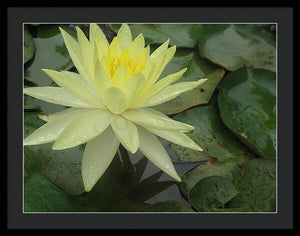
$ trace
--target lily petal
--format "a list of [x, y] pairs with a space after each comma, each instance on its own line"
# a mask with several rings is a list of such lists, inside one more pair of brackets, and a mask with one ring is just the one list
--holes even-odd
[[132, 38], [131, 31], [128, 25], [123, 23], [118, 32], [117, 37], [120, 43], [120, 47], [122, 51], [126, 50], [131, 43], [132, 42]]
[[68, 115], [74, 112], [75, 111], [80, 110], [80, 108], [68, 108], [66, 109], [65, 109], [61, 111], [49, 114], [38, 114], [37, 116], [41, 119], [46, 122], [49, 122], [55, 120], [55, 119], [63, 117]]
[[186, 72], [187, 68], [185, 68], [176, 73], [172, 74], [169, 75], [160, 80], [156, 83], [147, 91], [139, 98], [137, 102], [133, 107], [139, 107], [139, 105], [145, 103], [147, 100], [155, 95], [174, 82], [182, 77], [182, 75]]
[[105, 92], [104, 99], [104, 103], [107, 108], [113, 113], [115, 114], [119, 114], [126, 110], [127, 108], [127, 99], [126, 95], [122, 92], [122, 90], [116, 87], [109, 87]]
[[169, 38], [166, 42], [165, 42], [154, 51], [150, 56], [150, 60], [153, 62], [157, 62], [158, 57], [164, 53], [165, 53], [168, 47], [170, 40]]
[[122, 113], [122, 116], [135, 123], [145, 127], [150, 128], [169, 130], [186, 131], [190, 131], [194, 129], [194, 127], [190, 126], [190, 125], [173, 120], [170, 118], [163, 117], [148, 111], [144, 109], [131, 109], [133, 110], [128, 110]]
[[93, 108], [97, 107], [85, 102], [70, 94], [69, 92], [62, 88], [58, 87], [44, 86], [46, 87], [36, 87], [24, 88], [24, 94], [28, 95], [35, 98], [51, 103], [57, 104], [65, 106], [68, 106], [80, 108]]
[[127, 80], [126, 80], [122, 86], [122, 90], [126, 95], [128, 99], [128, 107], [130, 107], [133, 103], [136, 96], [140, 91], [143, 87], [145, 83], [145, 79], [144, 76], [140, 73], [138, 73], [136, 74]]
[[188, 148], [194, 150], [199, 151], [203, 151], [203, 149], [199, 146], [190, 138], [185, 134], [183, 132], [177, 131], [160, 130], [158, 129], [147, 128], [148, 130], [156, 135], [161, 137], [171, 142]]
[[91, 109], [81, 109], [73, 111], [72, 112], [62, 117], [58, 117], [57, 119], [50, 121], [42, 126], [36, 130], [31, 134], [25, 138], [24, 143], [24, 145], [31, 145], [42, 144], [51, 142], [55, 141], [67, 126], [75, 119], [81, 115], [89, 111]]
[[91, 85], [92, 85], [92, 82], [94, 74], [94, 52], [93, 47], [88, 40], [85, 35], [79, 27], [76, 27], [77, 34], [78, 40], [79, 45], [81, 50], [81, 54], [83, 59], [83, 64], [84, 64], [86, 69], [89, 73], [88, 80]]
[[150, 88], [148, 92], [150, 97], [153, 96], [164, 89], [165, 88], [177, 80], [180, 79], [187, 70], [187, 68], [184, 68], [178, 72], [171, 74], [163, 78], [156, 83]]
[[147, 61], [147, 63], [143, 71], [141, 72], [144, 76], [146, 80], [147, 81], [151, 76], [154, 71], [156, 65], [155, 63], [151, 63]]
[[98, 25], [93, 23], [94, 24], [90, 24], [90, 42], [92, 46], [96, 46], [97, 53], [99, 58], [100, 61], [104, 55], [106, 54], [108, 50], [109, 44], [104, 34], [100, 28], [99, 29]]
[[61, 28], [59, 28], [61, 32], [66, 46], [73, 63], [77, 69], [79, 73], [85, 77], [86, 79], [88, 76], [88, 72], [85, 67], [82, 58], [81, 53], [81, 49], [77, 41], [65, 31]]
[[96, 65], [94, 79], [95, 77], [95, 88], [98, 94], [101, 98], [103, 100], [104, 98], [105, 90], [112, 86], [112, 82], [108, 75], [103, 67], [102, 63], [98, 60], [97, 59]]
[[64, 130], [60, 135], [52, 147], [55, 150], [59, 150], [74, 147], [84, 143], [88, 142], [100, 134], [108, 127], [110, 123], [109, 116], [109, 112], [104, 110], [94, 109], [84, 113], [72, 121]]
[[157, 75], [159, 71], [165, 60], [166, 54], [165, 52], [159, 59], [155, 65], [154, 63], [154, 67], [152, 71], [151, 72], [150, 76], [147, 77], [147, 80], [145, 86], [141, 92], [141, 95], [145, 94], [149, 88], [151, 88], [157, 77]]
[[132, 153], [135, 153], [138, 149], [139, 145], [139, 141], [138, 132], [137, 128], [133, 123], [119, 115], [112, 115], [111, 118], [111, 125], [114, 132], [117, 137], [123, 146]]
[[114, 76], [113, 74], [112, 82], [114, 86], [120, 87], [127, 79], [128, 75], [128, 71], [126, 66], [124, 65], [119, 66], [116, 70]]
[[91, 86], [89, 82], [83, 78], [83, 76], [77, 73], [76, 73], [69, 71], [60, 71], [63, 73], [73, 77], [76, 78], [76, 79], [81, 81], [90, 91], [91, 92], [98, 98], [98, 95], [94, 88], [96, 86]]
[[152, 97], [146, 102], [145, 103], [140, 105], [139, 107], [155, 106], [173, 99], [183, 93], [191, 90], [203, 84], [207, 79], [202, 79], [196, 82], [183, 82], [174, 84], [167, 87]]
[[129, 52], [130, 57], [132, 58], [136, 56], [143, 48], [144, 50], [145, 44], [145, 40], [142, 33], [138, 35], [134, 40], [128, 47], [127, 49]]
[[120, 43], [117, 37], [114, 37], [108, 49], [108, 53], [107, 54], [109, 58], [119, 58], [121, 56], [121, 52]]
[[87, 143], [85, 149], [83, 156], [82, 163], [82, 174], [85, 192], [89, 192], [105, 172], [108, 167], [113, 159], [118, 149], [120, 143], [113, 131], [111, 127], [106, 128], [100, 135]]
[[155, 165], [165, 172], [167, 174], [179, 182], [181, 182], [181, 180], [176, 171], [171, 160], [163, 146], [159, 141], [152, 133], [141, 127], [138, 127], [138, 129], [140, 140], [140, 144], [139, 149], [143, 154], [146, 157]]
[[44, 69], [42, 70], [61, 87], [68, 91], [70, 93], [74, 96], [87, 103], [95, 107], [97, 107], [101, 109], [105, 109], [101, 101], [94, 94], [88, 87], [86, 87], [84, 83], [80, 80], [79, 79], [69, 75], [68, 74], [52, 70]]
[[155, 75], [153, 82], [151, 85], [156, 82], [159, 78], [162, 72], [170, 61], [171, 61], [175, 54], [176, 50], [176, 46], [171, 46], [173, 47], [168, 48], [166, 52], [166, 55], [163, 62], [159, 68], [159, 69]]

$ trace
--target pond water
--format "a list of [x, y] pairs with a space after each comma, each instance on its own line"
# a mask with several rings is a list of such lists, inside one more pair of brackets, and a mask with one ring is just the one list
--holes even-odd
[[[164, 201], [174, 200], [182, 202], [187, 205], [190, 206], [190, 204], [186, 201], [185, 200], [180, 193], [179, 187], [175, 184], [174, 184], [169, 187], [151, 198], [146, 201], [146, 203], [150, 203], [151, 204], [159, 202]], [[199, 162], [188, 163], [186, 162], [184, 163], [173, 163], [176, 170], [179, 176], [182, 176], [187, 172], [193, 168], [199, 165]], [[153, 175], [159, 171], [161, 170], [153, 164], [149, 161], [148, 160], [146, 167], [142, 176], [141, 181]], [[132, 164], [136, 164], [143, 156], [143, 154], [139, 151], [135, 154], [129, 154]], [[170, 143], [165, 141], [160, 138], [159, 138], [161, 142], [164, 146], [168, 152], [169, 156], [173, 159], [176, 159], [174, 155], [176, 155], [169, 147]], [[162, 181], [174, 181], [171, 177], [164, 173], [163, 173], [159, 179], [157, 180]]]

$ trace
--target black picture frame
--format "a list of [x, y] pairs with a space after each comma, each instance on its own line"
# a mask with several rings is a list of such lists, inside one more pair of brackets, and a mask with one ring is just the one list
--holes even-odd
[[[252, 7], [187, 7], [183, 8], [173, 7], [162, 8], [154, 7], [137, 7], [133, 8], [109, 7], [6, 7], [7, 25], [7, 153], [6, 159], [7, 169], [7, 211], [7, 229], [127, 229], [231, 229], [235, 228], [242, 229], [293, 229], [293, 7], [266, 7], [262, 8]], [[276, 214], [237, 214], [200, 214], [183, 214], [173, 213], [156, 214], [152, 213], [122, 214], [83, 214], [79, 213], [63, 214], [46, 213], [32, 214], [23, 214], [22, 160], [23, 154], [23, 84], [22, 37], [23, 23], [47, 23], [82, 23], [97, 22], [117, 23], [124, 22], [131, 23], [135, 22], [144, 23], [154, 22], [165, 23], [169, 22], [176, 23], [256, 23], [260, 22], [277, 24], [278, 35], [277, 72], [278, 84], [277, 103], [278, 149], [278, 210]]]

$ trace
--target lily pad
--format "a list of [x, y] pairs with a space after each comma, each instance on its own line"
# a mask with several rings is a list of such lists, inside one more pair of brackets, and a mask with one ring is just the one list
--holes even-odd
[[219, 163], [216, 159], [212, 159], [205, 162], [184, 174], [182, 177], [182, 181], [179, 185], [181, 191], [188, 201], [199, 211], [213, 211], [230, 212], [232, 211], [237, 212], [250, 210], [248, 206], [228, 206], [229, 202], [239, 193], [238, 190], [234, 184], [234, 179], [240, 174], [240, 165], [252, 159], [252, 157], [244, 156], [240, 156], [239, 158], [230, 160], [224, 163]]
[[175, 82], [175, 83], [179, 82], [196, 81], [202, 78], [208, 78], [208, 80], [200, 87], [194, 89], [188, 92], [182, 94], [176, 98], [169, 101], [160, 105], [153, 107], [156, 109], [164, 113], [169, 115], [178, 113], [183, 111], [189, 108], [194, 106], [208, 103], [215, 89], [223, 77], [225, 71], [219, 67], [211, 63], [207, 60], [200, 57], [198, 53], [194, 50], [188, 49], [178, 49], [176, 52], [174, 57], [171, 61], [167, 66], [163, 72], [161, 78], [169, 74], [177, 72], [181, 69], [187, 67], [187, 71], [185, 73], [182, 78]]
[[261, 69], [246, 69], [242, 68], [234, 72], [231, 72], [223, 81], [220, 86], [221, 90], [218, 97], [218, 103], [221, 117], [227, 127], [231, 130], [247, 145], [260, 156], [268, 158], [276, 158], [276, 76], [274, 72]]
[[235, 178], [234, 183], [240, 193], [236, 197], [230, 201], [230, 207], [249, 207], [251, 211], [258, 212], [276, 212], [276, 161], [274, 160], [260, 158], [249, 161], [242, 166], [240, 172], [240, 176]]
[[[50, 156], [44, 154], [40, 145], [37, 146], [24, 146], [24, 173], [25, 177], [35, 172], [38, 172], [45, 163], [50, 160]], [[29, 112], [25, 112], [24, 115], [24, 138], [34, 131], [35, 130], [44, 124], [45, 122], [41, 120], [37, 117], [37, 113]]]
[[218, 176], [212, 176], [204, 179], [196, 184], [190, 193], [189, 201], [198, 211], [202, 212], [221, 211], [225, 208], [225, 204], [238, 194], [238, 192], [234, 186], [232, 182], [225, 178]]
[[164, 202], [160, 202], [146, 207], [141, 210], [143, 212], [193, 212], [195, 211], [188, 207], [184, 204], [180, 202], [174, 201], [166, 201]]
[[[74, 66], [70, 58], [66, 47], [57, 25], [40, 25], [38, 28], [38, 33], [36, 38], [34, 38], [34, 43], [36, 47], [36, 51], [34, 60], [32, 64], [26, 69], [25, 74], [25, 79], [29, 80], [39, 86], [49, 86], [54, 82], [40, 69], [66, 70], [68, 70]], [[75, 34], [75, 30], [67, 26], [63, 26], [63, 28], [73, 35]]]
[[83, 204], [82, 202], [68, 194], [63, 191], [50, 181], [44, 176], [40, 174], [34, 174], [25, 178], [24, 183], [24, 212], [77, 212], [82, 210]]
[[182, 181], [179, 185], [181, 190], [185, 197], [189, 198], [191, 190], [195, 187], [196, 184], [206, 178], [213, 176], [217, 176], [225, 178], [232, 182], [233, 182], [234, 177], [238, 172], [239, 174], [239, 166], [240, 164], [245, 162], [250, 159], [252, 158], [248, 157], [241, 157], [238, 159], [232, 160], [222, 164], [218, 162], [214, 159], [211, 159], [199, 165], [195, 168], [189, 171], [182, 176]]
[[[133, 37], [134, 38], [142, 32], [145, 38], [146, 44], [163, 44], [166, 40], [170, 39], [170, 45], [175, 45], [178, 47], [193, 48], [197, 46], [197, 36], [201, 30], [202, 24], [129, 24]], [[116, 33], [117, 33], [121, 25], [119, 24], [109, 24], [110, 28]]]
[[218, 108], [211, 106], [200, 106], [202, 107], [193, 108], [183, 112], [174, 116], [173, 119], [182, 122], [192, 125], [196, 129], [186, 134], [204, 149], [202, 152], [189, 149], [172, 143], [171, 146], [175, 151], [179, 160], [191, 162], [207, 160], [211, 158], [216, 158], [220, 162], [224, 162], [230, 159], [236, 159], [245, 156], [251, 156], [253, 155], [250, 150], [237, 139], [223, 123], [220, 118]]
[[[47, 177], [54, 183], [65, 191], [74, 195], [78, 195], [84, 192], [83, 183], [81, 173], [81, 161], [84, 149], [83, 145], [71, 149], [63, 150], [52, 150], [52, 143], [45, 144], [28, 146], [24, 146], [24, 168], [25, 176], [28, 176], [34, 173], [43, 173]], [[44, 124], [45, 122], [37, 118], [37, 113], [25, 112], [24, 117], [24, 137], [25, 137]]]
[[266, 69], [272, 71], [276, 71], [276, 45], [275, 36], [271, 33], [264, 30], [263, 27], [253, 24], [204, 24], [199, 39], [199, 49], [200, 55], [217, 64], [222, 66], [228, 70], [234, 71], [243, 66], [243, 65]]
[[35, 50], [35, 46], [34, 41], [31, 35], [27, 29], [26, 27], [24, 30], [24, 64], [31, 59], [34, 55]]

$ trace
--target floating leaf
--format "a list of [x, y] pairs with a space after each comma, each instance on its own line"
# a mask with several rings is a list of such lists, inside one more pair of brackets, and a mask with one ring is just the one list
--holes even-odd
[[220, 118], [218, 109], [216, 107], [208, 106], [200, 106], [202, 107], [193, 108], [183, 112], [173, 117], [175, 120], [186, 123], [191, 125], [196, 129], [186, 134], [191, 138], [199, 145], [205, 150], [203, 152], [197, 151], [192, 150], [175, 144], [170, 145], [175, 151], [179, 160], [193, 162], [206, 160], [212, 157], [217, 158], [219, 162], [223, 162], [229, 159], [235, 159], [241, 156], [249, 156], [253, 154], [227, 129]]
[[24, 183], [24, 212], [77, 212], [82, 210], [83, 204], [79, 200], [74, 198], [63, 191], [50, 181], [44, 176], [40, 174], [34, 174], [25, 178]]
[[274, 160], [259, 158], [250, 161], [241, 166], [240, 176], [235, 178], [234, 183], [236, 187], [240, 192], [235, 198], [230, 201], [230, 207], [249, 207], [251, 211], [258, 212], [276, 212], [276, 161]]
[[[35, 172], [38, 172], [45, 163], [50, 160], [50, 157], [47, 155], [42, 151], [42, 147], [39, 145], [37, 146], [24, 146], [24, 172], [25, 176], [27, 176]], [[24, 115], [24, 137], [25, 137], [44, 124], [45, 122], [37, 118], [37, 113], [25, 112]]]
[[224, 209], [225, 204], [238, 194], [238, 192], [234, 186], [232, 182], [225, 178], [218, 176], [212, 176], [204, 179], [196, 184], [193, 188], [190, 193], [189, 200], [192, 205], [199, 211], [209, 212], [214, 211], [222, 211], [222, 207]]
[[[82, 145], [74, 148], [60, 151], [52, 150], [53, 143], [47, 143], [47, 144], [27, 146], [24, 146], [24, 164], [25, 176], [27, 176], [38, 172], [42, 173], [50, 179], [54, 183], [65, 191], [74, 195], [78, 195], [84, 192], [83, 183], [81, 173], [81, 161], [84, 149]], [[37, 113], [25, 112], [24, 117], [24, 137], [25, 137], [44, 124], [45, 122], [37, 118]]]
[[[34, 60], [32, 64], [25, 71], [25, 79], [30, 81], [34, 83], [39, 86], [47, 86], [52, 84], [53, 82], [41, 69], [65, 70], [69, 70], [73, 65], [62, 37], [60, 33], [57, 25], [50, 26], [48, 25], [40, 25], [38, 28], [38, 33], [36, 38], [34, 38], [34, 42], [36, 47], [36, 51]], [[73, 35], [75, 31], [72, 28], [63, 26], [63, 28]]]
[[143, 212], [195, 212], [190, 208], [188, 207], [184, 204], [180, 202], [174, 201], [166, 201], [164, 202], [160, 202], [146, 207], [141, 210]]
[[201, 164], [195, 168], [189, 171], [182, 176], [182, 181], [180, 184], [180, 188], [185, 197], [189, 198], [191, 190], [194, 188], [197, 183], [208, 177], [215, 176], [217, 176], [225, 178], [229, 180], [229, 181], [233, 181], [235, 172], [236, 173], [238, 173], [239, 169], [239, 164], [240, 164], [246, 161], [251, 158], [247, 158], [243, 157], [245, 158], [240, 158], [235, 160], [229, 161], [225, 163], [219, 164], [216, 160], [212, 159]]
[[[54, 183], [65, 191], [73, 195], [78, 195], [84, 192], [83, 182], [81, 172], [82, 154], [83, 156], [84, 144], [83, 147], [73, 148], [68, 150], [58, 151], [49, 151], [49, 155], [51, 155], [51, 160], [44, 165], [41, 172], [50, 179]], [[55, 155], [54, 152], [58, 152]]]
[[248, 146], [259, 155], [268, 158], [276, 158], [276, 76], [273, 72], [261, 69], [244, 69], [242, 68], [229, 74], [220, 85], [221, 90], [218, 99], [218, 103], [221, 117], [227, 127], [233, 131]]
[[276, 47], [275, 36], [268, 32], [258, 25], [252, 24], [204, 24], [201, 33], [199, 40], [199, 47], [200, 55], [217, 64], [222, 66], [228, 70], [232, 71], [236, 70], [244, 65], [259, 68], [268, 69], [266, 70], [276, 71]]
[[196, 81], [202, 78], [209, 78], [203, 85], [188, 92], [182, 94], [176, 98], [170, 101], [154, 107], [156, 109], [166, 114], [175, 114], [183, 111], [193, 106], [204, 104], [208, 103], [216, 87], [222, 78], [225, 72], [217, 66], [211, 63], [207, 60], [200, 57], [198, 53], [194, 50], [188, 49], [177, 49], [175, 56], [167, 66], [162, 74], [161, 78], [169, 74], [174, 73], [186, 67], [187, 67], [187, 70], [183, 77], [176, 82]]
[[[166, 40], [170, 39], [170, 45], [176, 45], [176, 47], [180, 47], [193, 48], [197, 45], [197, 40], [196, 38], [200, 31], [202, 26], [201, 24], [129, 24], [133, 37], [134, 38], [142, 33], [145, 38], [146, 44], [163, 44]], [[110, 28], [115, 32], [119, 32], [118, 31], [121, 25], [119, 24], [110, 24]]]
[[26, 27], [24, 30], [24, 64], [28, 61], [34, 56], [35, 48], [34, 42], [32, 37]]

